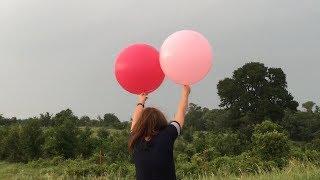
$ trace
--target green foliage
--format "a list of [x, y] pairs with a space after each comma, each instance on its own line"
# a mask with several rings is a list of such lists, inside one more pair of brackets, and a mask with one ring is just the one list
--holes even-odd
[[315, 113], [320, 114], [320, 107], [319, 106], [315, 106]]
[[213, 110], [208, 110], [203, 113], [202, 119], [204, 119], [204, 123], [203, 121], [206, 130], [214, 131], [215, 132], [220, 132], [227, 128], [225, 127], [229, 127], [229, 125], [225, 122], [228, 122], [229, 119], [227, 118], [230, 116], [229, 111], [228, 111], [224, 109], [211, 109]]
[[61, 125], [58, 125], [47, 130], [46, 133], [46, 139], [44, 147], [45, 151], [45, 154], [50, 157], [52, 156], [61, 155], [66, 158], [73, 158], [76, 156], [78, 141], [78, 134], [79, 130], [75, 123], [74, 124], [73, 119], [64, 119], [64, 120]]
[[54, 123], [52, 119], [52, 116], [47, 112], [43, 114], [40, 114], [39, 120], [42, 124], [42, 126], [47, 127], [54, 125]]
[[123, 128], [121, 123], [117, 116], [116, 116], [112, 113], [109, 113], [105, 114], [102, 120], [102, 122], [103, 126], [110, 127], [114, 127], [118, 129], [122, 129]]
[[312, 140], [315, 136], [320, 135], [320, 117], [318, 114], [314, 113], [304, 112], [300, 112], [292, 113], [291, 111], [287, 111], [282, 124], [283, 124], [284, 127], [289, 133], [290, 138], [296, 141], [308, 141]]
[[289, 140], [286, 134], [284, 133], [283, 132], [279, 126], [275, 124], [270, 121], [265, 121], [260, 124], [256, 125], [252, 138], [253, 145], [255, 153], [263, 160], [268, 161], [273, 161], [277, 163], [278, 167], [282, 168], [286, 165], [289, 157], [290, 151]]
[[82, 156], [86, 158], [90, 157], [93, 153], [95, 149], [95, 147], [96, 139], [92, 137], [93, 131], [88, 127], [84, 128], [86, 129], [80, 131], [79, 136], [78, 153]]
[[277, 131], [275, 132], [283, 133], [284, 131], [281, 126], [277, 124], [270, 121], [271, 120], [267, 120], [261, 123], [262, 124], [257, 124], [254, 129], [254, 133], [257, 134], [263, 134], [272, 132]]
[[130, 157], [127, 146], [128, 136], [129, 138], [129, 133], [125, 131], [121, 131], [123, 132], [115, 132], [108, 136], [107, 140], [103, 142], [102, 146], [105, 152], [105, 155], [107, 159], [107, 162], [119, 162], [126, 161], [130, 159]]
[[185, 128], [190, 128], [194, 130], [206, 130], [205, 124], [205, 120], [203, 117], [203, 116], [208, 110], [207, 108], [203, 108], [195, 104], [191, 103], [189, 105], [188, 111], [185, 117]]
[[23, 160], [21, 144], [20, 135], [20, 127], [15, 125], [9, 128], [6, 133], [6, 136], [2, 138], [1, 156], [5, 159], [10, 162], [18, 162], [22, 160]]
[[[252, 123], [260, 123], [264, 118], [269, 118], [273, 121], [281, 121], [284, 115], [284, 110], [287, 108], [294, 110], [296, 110], [298, 103], [293, 100], [293, 96], [287, 91], [287, 87], [286, 76], [280, 68], [270, 68], [266, 67], [261, 63], [254, 62], [246, 64], [240, 68], [234, 71], [232, 78], [227, 78], [218, 82], [217, 86], [218, 90], [218, 95], [220, 96], [221, 102], [220, 106], [231, 110], [231, 117], [234, 121], [245, 115], [249, 115]], [[240, 126], [240, 122], [234, 122], [232, 125], [236, 127]]]
[[303, 102], [302, 107], [306, 109], [307, 112], [312, 113], [313, 112], [313, 108], [315, 105], [316, 104], [312, 101], [308, 101], [304, 103]]
[[[199, 178], [203, 174], [211, 174], [221, 177], [263, 173], [271, 171], [276, 172], [291, 166], [293, 162], [297, 160], [302, 163], [311, 163], [315, 166], [320, 166], [320, 111], [318, 106], [313, 108], [315, 104], [311, 102], [303, 103], [306, 112], [296, 111], [297, 104], [287, 89], [286, 76], [280, 68], [269, 68], [260, 63], [249, 63], [234, 71], [232, 78], [226, 78], [218, 83], [218, 93], [221, 99], [221, 106], [225, 109], [210, 109], [191, 103], [186, 114], [186, 121], [181, 136], [175, 141], [174, 154], [177, 175], [179, 179], [187, 177], [193, 179]], [[109, 113], [105, 114], [102, 118], [92, 119], [88, 116], [76, 117], [69, 108], [54, 115], [48, 113], [29, 119], [6, 118], [0, 115], [0, 160], [28, 163], [24, 165], [19, 164], [15, 171], [22, 167], [41, 169], [40, 174], [58, 174], [54, 179], [61, 179], [60, 176], [67, 176], [67, 178], [76, 179], [83, 176], [102, 176], [108, 179], [122, 178], [133, 179], [135, 174], [132, 158], [127, 150], [127, 143], [129, 135], [129, 122], [121, 122], [116, 115]]]
[[21, 137], [20, 135], [21, 141], [21, 150], [25, 160], [28, 161], [39, 158], [41, 156], [42, 152], [42, 147], [44, 143], [44, 135], [42, 130], [40, 121], [36, 119], [30, 119], [22, 126], [21, 131]]
[[224, 173], [237, 174], [238, 174], [238, 170], [237, 165], [235, 161], [232, 157], [225, 156], [223, 157], [219, 157], [215, 159], [213, 160], [215, 161], [210, 162], [211, 170], [214, 174], [225, 175], [227, 175]]
[[316, 150], [320, 152], [320, 136], [318, 136], [318, 137], [313, 139], [307, 146], [311, 149]]
[[206, 143], [205, 138], [205, 134], [202, 132], [195, 132], [193, 136], [193, 145], [195, 148], [196, 152], [201, 152], [205, 149], [207, 144]]
[[64, 110], [56, 114], [54, 118], [53, 116], [53, 124], [56, 126], [61, 126], [65, 121], [69, 121], [71, 123], [76, 124], [78, 120], [78, 119], [73, 113], [70, 109], [65, 109], [67, 110]]
[[216, 135], [215, 136], [214, 141], [208, 144], [212, 144], [215, 148], [220, 154], [224, 156], [225, 155], [231, 156], [240, 154], [242, 149], [242, 147], [238, 134], [229, 132], [230, 133], [220, 133]]
[[193, 131], [190, 129], [184, 129], [186, 130], [182, 131], [182, 136], [185, 141], [190, 142], [193, 140], [192, 133]]

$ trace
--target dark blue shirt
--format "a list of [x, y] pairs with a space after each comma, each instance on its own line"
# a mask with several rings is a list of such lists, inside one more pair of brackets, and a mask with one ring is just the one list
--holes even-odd
[[136, 178], [139, 180], [175, 180], [176, 178], [175, 170], [175, 166], [173, 158], [173, 148], [175, 140], [180, 132], [180, 125], [176, 121], [172, 121], [167, 127], [162, 130], [155, 136], [151, 140], [147, 141], [141, 137], [134, 146], [133, 156], [136, 169]]

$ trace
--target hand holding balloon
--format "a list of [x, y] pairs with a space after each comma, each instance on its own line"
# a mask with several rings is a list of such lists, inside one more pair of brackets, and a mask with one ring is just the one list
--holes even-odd
[[144, 93], [140, 93], [142, 94], [138, 95], [138, 103], [140, 103], [144, 105], [146, 101], [148, 98], [148, 94]]
[[188, 97], [191, 91], [191, 89], [189, 85], [184, 85], [182, 91], [182, 96], [187, 97]]

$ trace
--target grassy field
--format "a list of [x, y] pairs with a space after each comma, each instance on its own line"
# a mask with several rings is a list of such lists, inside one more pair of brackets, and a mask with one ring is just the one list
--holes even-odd
[[[60, 179], [130, 179], [128, 178], [117, 177], [99, 176], [100, 177], [92, 176], [70, 176], [66, 174], [61, 166], [52, 166], [36, 168], [29, 165], [23, 164], [16, 164], [12, 163], [0, 162], [0, 179], [16, 179], [14, 180], [23, 179]], [[253, 175], [244, 174], [240, 176], [235, 176], [226, 174], [217, 176], [215, 175], [210, 175], [200, 176], [196, 179], [207, 180], [222, 180], [226, 179], [239, 180], [267, 180], [271, 179], [278, 180], [292, 180], [290, 179], [299, 180], [316, 180], [320, 179], [320, 168], [311, 164], [303, 164], [296, 161], [291, 161], [288, 167], [281, 171], [274, 171], [270, 173], [264, 173]], [[186, 177], [185, 179], [194, 179]]]

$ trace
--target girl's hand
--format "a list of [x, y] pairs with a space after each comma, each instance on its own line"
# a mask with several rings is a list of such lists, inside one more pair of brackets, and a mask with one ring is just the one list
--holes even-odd
[[138, 95], [138, 103], [140, 103], [145, 104], [145, 103], [148, 98], [148, 94], [144, 93], [140, 93], [142, 94]]
[[182, 90], [182, 94], [184, 97], [188, 97], [191, 91], [191, 89], [189, 85], [184, 85]]

